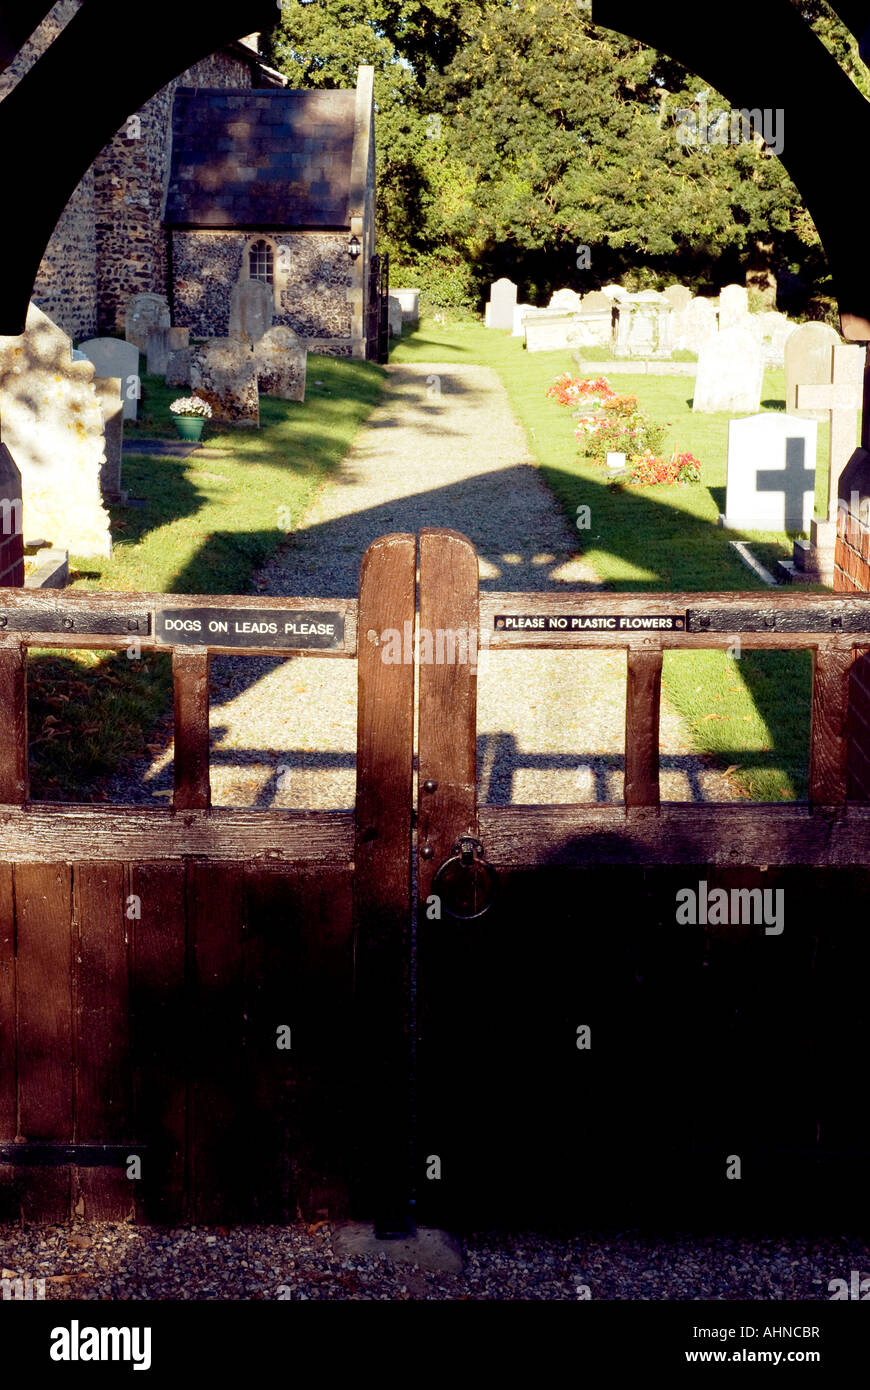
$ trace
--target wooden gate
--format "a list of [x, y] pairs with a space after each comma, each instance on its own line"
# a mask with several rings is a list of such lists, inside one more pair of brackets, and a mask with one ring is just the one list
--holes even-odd
[[[870, 598], [739, 594], [485, 593], [478, 596], [475, 550], [460, 534], [432, 531], [421, 535], [420, 626], [436, 651], [438, 633], [453, 633], [455, 658], [420, 665], [418, 845], [419, 1028], [417, 1185], [420, 1220], [441, 1224], [570, 1219], [579, 1226], [644, 1219], [802, 1222], [821, 1211], [854, 1217], [870, 1158], [870, 1126], [863, 1101], [866, 979], [870, 960], [866, 907], [870, 878], [870, 807], [847, 801], [850, 668], [857, 652], [870, 645]], [[813, 660], [809, 804], [663, 804], [659, 792], [659, 702], [664, 650], [731, 647], [738, 635], [743, 649], [811, 649]], [[476, 787], [476, 668], [461, 656], [475, 641], [490, 648], [493, 666], [507, 649], [621, 648], [627, 659], [624, 804], [478, 806]], [[681, 924], [675, 909], [685, 888], [696, 894], [697, 923]], [[730, 924], [702, 908], [716, 888], [725, 888]], [[781, 901], [763, 892], [784, 891], [784, 930], [763, 914]], [[494, 902], [486, 911], [491, 879], [488, 864], [498, 873]]]
[[[407, 941], [410, 911], [413, 666], [384, 664], [368, 634], [414, 620], [416, 538], [395, 534], [373, 543], [363, 561], [359, 600], [3, 591], [0, 615], [0, 1216], [59, 1220], [75, 1212], [96, 1218], [221, 1222], [374, 1213], [385, 1229], [407, 1217], [408, 1117]], [[28, 799], [26, 648], [124, 649], [133, 640], [172, 652], [175, 695], [174, 797], [171, 808], [34, 803]], [[208, 685], [211, 654], [270, 654], [358, 660], [358, 787], [355, 812], [253, 811], [210, 807]], [[265, 639], [244, 635], [273, 625]]]

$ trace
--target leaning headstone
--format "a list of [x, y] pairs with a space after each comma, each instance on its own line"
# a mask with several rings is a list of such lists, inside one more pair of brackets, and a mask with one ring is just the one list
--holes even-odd
[[170, 352], [169, 337], [171, 330], [166, 327], [149, 330], [146, 340], [146, 370], [149, 375], [165, 376]]
[[100, 475], [100, 485], [103, 499], [106, 504], [120, 505], [127, 501], [121, 486], [123, 435], [123, 405], [120, 394], [121, 381], [116, 378], [95, 378], [93, 383], [99, 398], [103, 418], [105, 447], [105, 458]]
[[511, 332], [513, 327], [513, 311], [517, 301], [517, 286], [507, 278], [502, 278], [492, 284], [490, 292], [490, 312], [487, 326]]
[[274, 299], [271, 287], [262, 280], [242, 280], [233, 287], [230, 306], [229, 337], [247, 342], [257, 342], [272, 325], [274, 310]]
[[389, 293], [398, 300], [402, 309], [403, 322], [413, 325], [419, 324], [419, 290], [412, 288], [391, 288]]
[[270, 329], [256, 345], [254, 351], [259, 391], [264, 394], [292, 401], [304, 401], [305, 397], [307, 359], [307, 350], [300, 346], [298, 339], [291, 328], [278, 325]]
[[38, 536], [83, 557], [111, 555], [109, 519], [100, 494], [100, 475], [105, 456], [103, 419], [91, 361], [73, 361], [71, 340], [39, 309], [31, 303], [24, 334], [0, 338], [0, 417], [3, 440], [21, 472], [25, 535]]
[[724, 287], [721, 291], [719, 297], [719, 324], [720, 330], [740, 324], [749, 314], [748, 301], [748, 292], [744, 286], [734, 284]]
[[832, 349], [841, 343], [840, 337], [832, 327], [825, 323], [811, 322], [799, 326], [788, 338], [784, 347], [784, 356], [786, 379], [786, 411], [804, 418], [826, 421], [829, 415], [826, 410], [799, 409], [797, 403], [797, 386], [816, 385], [828, 385], [832, 379]]
[[212, 340], [190, 349], [190, 383], [192, 391], [211, 405], [214, 422], [237, 424], [254, 427], [259, 426], [259, 402], [255, 356], [250, 346], [235, 338]]
[[167, 368], [165, 376], [165, 384], [172, 387], [185, 386], [190, 386], [190, 348], [182, 348], [169, 353]]
[[132, 296], [128, 302], [125, 317], [125, 337], [128, 342], [135, 343], [141, 351], [145, 351], [148, 333], [155, 328], [170, 327], [170, 312], [168, 302], [164, 295], [147, 292]]
[[403, 322], [403, 313], [400, 301], [391, 293], [388, 298], [388, 314], [389, 336], [400, 338], [402, 334]]
[[685, 286], [678, 284], [673, 284], [665, 289], [664, 296], [674, 312], [677, 313], [685, 309], [692, 300], [692, 295], [690, 290]]
[[548, 307], [554, 310], [573, 312], [580, 312], [583, 302], [581, 295], [572, 289], [564, 288], [556, 291], [551, 297]]
[[704, 344], [699, 354], [692, 411], [706, 413], [754, 414], [759, 411], [763, 376], [763, 365], [760, 345], [753, 334], [745, 328], [733, 327], [720, 332]]
[[139, 349], [135, 343], [113, 338], [96, 338], [81, 343], [79, 350], [94, 364], [96, 378], [121, 378], [121, 397], [123, 404], [123, 419], [136, 421], [138, 409], [139, 389]]
[[722, 522], [727, 528], [751, 531], [808, 531], [813, 517], [816, 467], [817, 422], [772, 412], [729, 421], [726, 509]]

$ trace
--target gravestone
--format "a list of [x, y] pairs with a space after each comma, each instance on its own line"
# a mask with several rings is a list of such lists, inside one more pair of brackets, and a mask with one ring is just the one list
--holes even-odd
[[724, 287], [721, 291], [719, 297], [719, 326], [720, 330], [740, 324], [749, 314], [748, 299], [748, 292], [744, 286], [734, 284]]
[[612, 301], [621, 299], [629, 296], [629, 291], [620, 285], [612, 283], [602, 287], [600, 292], [606, 296]]
[[528, 313], [524, 320], [525, 347], [528, 352], [566, 350], [571, 344], [573, 331], [575, 327], [577, 316], [570, 312], [561, 313], [557, 311], [546, 310]]
[[[589, 314], [594, 313], [608, 312], [613, 313], [613, 298], [604, 291], [592, 291], [584, 297], [582, 305], [582, 312]], [[626, 297], [623, 293], [622, 298]]]
[[260, 280], [244, 280], [237, 283], [232, 290], [230, 306], [229, 338], [252, 343], [258, 341], [272, 325], [274, 310], [273, 292], [269, 285]]
[[171, 331], [167, 326], [150, 330], [146, 339], [146, 370], [149, 375], [165, 376], [168, 365], [170, 346], [169, 336]]
[[704, 344], [717, 335], [717, 311], [712, 301], [707, 298], [698, 297], [692, 299], [685, 308], [674, 313], [671, 328], [671, 338], [672, 350], [681, 349], [699, 353]]
[[174, 387], [183, 386], [190, 387], [190, 348], [183, 348], [169, 352], [165, 381], [165, 385]]
[[135, 343], [113, 338], [95, 338], [80, 344], [80, 351], [94, 364], [96, 378], [121, 378], [121, 397], [123, 404], [123, 419], [136, 421], [138, 410], [139, 388], [139, 349]]
[[692, 411], [704, 413], [754, 414], [759, 411], [763, 377], [763, 365], [760, 344], [749, 330], [743, 327], [733, 327], [721, 331], [704, 344], [699, 354]]
[[674, 312], [677, 313], [683, 310], [688, 306], [692, 299], [691, 291], [685, 286], [678, 284], [673, 284], [665, 289], [664, 296]]
[[828, 385], [831, 381], [833, 348], [841, 343], [840, 337], [832, 327], [824, 323], [812, 322], [798, 326], [785, 343], [784, 354], [786, 378], [786, 409], [789, 413], [822, 421], [827, 420], [827, 412], [823, 410], [797, 409], [797, 389], [799, 385]]
[[212, 409], [214, 421], [218, 423], [233, 423], [250, 427], [259, 426], [259, 402], [255, 356], [250, 346], [236, 338], [214, 339], [190, 349], [190, 384], [192, 392], [208, 402]]
[[36, 305], [30, 305], [24, 334], [0, 338], [0, 418], [3, 440], [21, 472], [25, 535], [41, 537], [82, 557], [111, 555], [109, 519], [100, 494], [100, 476], [105, 457], [103, 420], [91, 361], [73, 361], [71, 341]]
[[513, 324], [513, 311], [517, 301], [517, 286], [508, 279], [503, 277], [491, 285], [489, 305], [490, 307], [487, 327], [512, 332]]
[[117, 378], [94, 377], [94, 386], [100, 401], [104, 427], [105, 459], [100, 472], [100, 486], [103, 499], [106, 504], [121, 505], [126, 502], [126, 495], [121, 486], [123, 435], [123, 404], [120, 394], [121, 381]]
[[514, 306], [513, 317], [512, 336], [516, 336], [520, 337], [524, 336], [524, 321], [525, 315], [534, 311], [534, 306], [523, 304], [517, 304]]
[[128, 302], [125, 317], [125, 337], [128, 342], [135, 343], [141, 351], [145, 351], [148, 333], [154, 328], [169, 327], [171, 321], [168, 302], [165, 296], [154, 293], [142, 293], [132, 296]]
[[403, 313], [400, 301], [391, 293], [388, 299], [388, 315], [389, 335], [392, 337], [400, 338], [402, 334], [403, 324]]
[[630, 357], [642, 357], [667, 356], [670, 351], [670, 329], [671, 309], [666, 300], [652, 292], [625, 298], [618, 301], [616, 310], [617, 316], [615, 352], [617, 356]]
[[174, 326], [169, 328], [168, 333], [168, 347], [170, 352], [175, 351], [180, 351], [189, 348], [190, 344], [190, 330], [186, 327], [178, 327]]
[[551, 297], [548, 308], [555, 310], [571, 312], [580, 312], [583, 302], [582, 297], [575, 291], [568, 288], [557, 290]]
[[[759, 324], [765, 365], [782, 368], [784, 364], [785, 345], [790, 336], [797, 330], [797, 326], [788, 319], [786, 315], [772, 310], [757, 316]], [[756, 316], [750, 316], [749, 323], [754, 322]]]
[[772, 412], [731, 421], [729, 425], [726, 500], [726, 511], [721, 523], [728, 528], [751, 531], [808, 531], [813, 517], [816, 464], [817, 422]]
[[402, 310], [403, 322], [413, 325], [419, 324], [419, 290], [412, 288], [394, 288], [389, 291], [400, 303]]
[[0, 587], [23, 587], [25, 578], [21, 475], [8, 449], [0, 443]]
[[269, 330], [255, 346], [254, 353], [259, 392], [291, 401], [304, 401], [305, 395], [307, 360], [307, 350], [300, 346], [298, 338], [289, 327], [275, 326]]

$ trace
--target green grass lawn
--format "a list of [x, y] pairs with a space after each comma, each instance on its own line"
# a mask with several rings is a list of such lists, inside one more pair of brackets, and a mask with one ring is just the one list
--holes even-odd
[[[381, 393], [385, 372], [371, 363], [311, 354], [304, 404], [262, 397], [260, 430], [206, 426], [202, 451], [181, 459], [124, 452], [123, 486], [145, 506], [111, 509], [114, 554], [108, 559], [70, 557], [72, 588], [181, 593], [242, 593], [250, 591], [253, 573], [288, 542], [320, 487], [338, 467]], [[32, 795], [37, 798], [102, 799], [101, 781], [125, 757], [141, 752], [166, 707], [171, 691], [170, 661], [166, 654], [149, 652], [137, 660], [124, 653], [70, 652], [59, 654], [33, 650], [29, 669]], [[125, 429], [128, 448], [137, 434], [148, 438], [178, 438], [168, 405], [184, 391], [145, 376], [139, 426]]]
[[[581, 504], [591, 508], [591, 528], [578, 532], [578, 545], [608, 589], [615, 591], [768, 591], [740, 561], [728, 542], [735, 538], [751, 541], [764, 564], [790, 555], [792, 537], [779, 533], [739, 533], [718, 528], [716, 522], [725, 505], [728, 416], [692, 414], [693, 377], [613, 374], [611, 382], [621, 393], [633, 393], [655, 419], [670, 422], [664, 453], [675, 445], [694, 454], [702, 463], [702, 482], [698, 486], [637, 488], [607, 486], [604, 470], [580, 456], [571, 411], [546, 398], [546, 387], [563, 371], [582, 374], [568, 352], [526, 354], [521, 340], [474, 323], [438, 325], [426, 321], [395, 345], [391, 361], [486, 364], [498, 371], [544, 477], [573, 526]], [[811, 659], [808, 653], [748, 652], [736, 659], [720, 652], [684, 653], [666, 653], [663, 678], [666, 695], [687, 721], [696, 750], [711, 754], [728, 769], [741, 792], [754, 800], [775, 801], [806, 796], [810, 708]], [[784, 410], [784, 371], [767, 371], [762, 394], [762, 410]], [[816, 507], [827, 495], [827, 432], [820, 428]]]

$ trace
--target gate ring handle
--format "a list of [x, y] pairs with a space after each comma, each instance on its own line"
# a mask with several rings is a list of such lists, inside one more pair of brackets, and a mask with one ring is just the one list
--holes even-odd
[[498, 879], [496, 869], [484, 858], [484, 848], [481, 841], [469, 835], [459, 837], [453, 848], [453, 852], [437, 869], [432, 880], [432, 893], [436, 892], [439, 881], [451, 864], [458, 863], [466, 867], [479, 863], [486, 871], [489, 889], [484, 906], [475, 912], [465, 913], [452, 910], [442, 895], [442, 910], [450, 917], [456, 920], [470, 921], [478, 919], [488, 912], [494, 900]]

